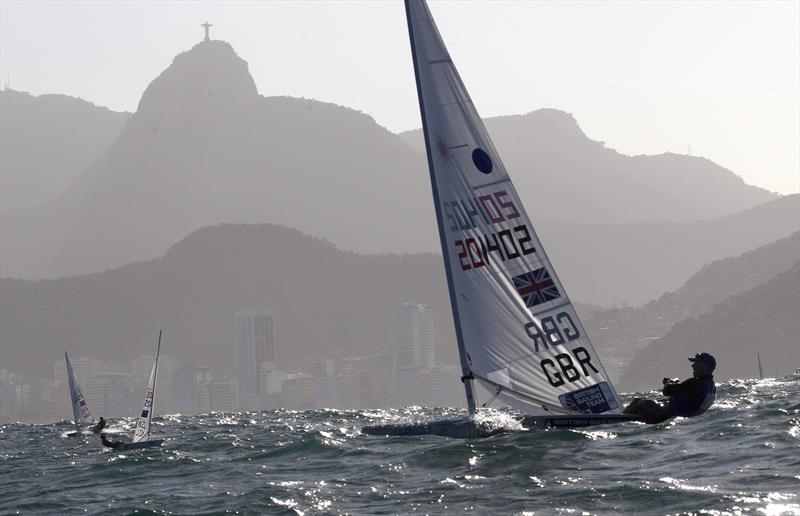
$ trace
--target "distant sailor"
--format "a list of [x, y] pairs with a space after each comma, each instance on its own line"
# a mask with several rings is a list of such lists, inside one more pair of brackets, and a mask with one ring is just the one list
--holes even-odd
[[101, 436], [101, 441], [103, 445], [109, 448], [117, 448], [124, 444], [123, 442], [119, 441], [112, 441], [108, 440], [105, 433], [101, 433], [100, 438]]
[[106, 426], [106, 422], [102, 416], [101, 416], [98, 423], [91, 430], [95, 433], [100, 433]]
[[716, 367], [716, 360], [710, 353], [697, 353], [694, 358], [688, 358], [692, 363], [693, 377], [679, 383], [668, 378], [664, 378], [662, 393], [670, 398], [663, 404], [654, 400], [636, 398], [624, 409], [623, 414], [638, 415], [643, 422], [650, 424], [660, 423], [672, 417], [693, 417], [703, 413], [715, 402], [716, 390], [713, 376], [713, 372]]

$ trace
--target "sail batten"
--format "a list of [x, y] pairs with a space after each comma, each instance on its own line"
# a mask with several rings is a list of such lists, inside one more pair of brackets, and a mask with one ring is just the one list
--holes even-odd
[[530, 414], [555, 413], [565, 414], [619, 412], [619, 402], [613, 386], [529, 218], [517, 192], [444, 45], [424, 0], [406, 0], [407, 17], [434, 202], [461, 361], [470, 412], [474, 406], [471, 392], [472, 378], [496, 393], [497, 398]]
[[492, 387], [495, 391], [491, 396], [500, 400], [503, 395], [513, 398], [525, 404], [540, 408], [547, 413], [569, 414], [570, 411], [555, 405], [551, 405], [533, 397], [526, 395], [487, 379], [476, 375], [475, 378], [484, 386]]

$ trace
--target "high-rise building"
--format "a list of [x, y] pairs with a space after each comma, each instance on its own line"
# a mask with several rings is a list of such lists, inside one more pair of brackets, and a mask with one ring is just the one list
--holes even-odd
[[318, 358], [314, 357], [305, 359], [306, 366], [306, 370], [312, 377], [318, 378], [330, 376], [334, 375], [334, 359]]
[[[144, 355], [131, 360], [131, 374], [135, 383], [139, 383], [148, 384], [154, 363], [154, 356], [150, 355]], [[177, 369], [177, 361], [175, 357], [161, 353], [159, 357], [157, 382], [160, 384], [171, 381]]]
[[[134, 397], [129, 387], [129, 375], [125, 373], [108, 372], [99, 373], [81, 385], [87, 403], [94, 416], [113, 417], [128, 416], [131, 412], [133, 402], [143, 400], [144, 392], [137, 393], [140, 398]], [[156, 404], [156, 410], [161, 413], [160, 407]]]
[[234, 382], [229, 380], [212, 380], [209, 385], [210, 407], [212, 411], [233, 411], [236, 407], [236, 395]]
[[436, 406], [445, 406], [449, 407], [460, 406], [464, 406], [466, 401], [464, 387], [461, 378], [461, 369], [457, 366], [450, 365], [448, 366], [437, 366], [431, 372], [430, 384], [431, 392], [431, 401]]
[[283, 383], [282, 390], [283, 401], [285, 407], [302, 410], [313, 409], [317, 408], [316, 403], [316, 390], [315, 379], [306, 373], [288, 373], [287, 380]]
[[395, 402], [400, 406], [427, 406], [431, 405], [431, 371], [427, 369], [406, 367], [396, 370], [393, 375], [394, 394]]
[[258, 408], [259, 404], [260, 380], [260, 373], [275, 370], [275, 355], [274, 314], [273, 310], [257, 307], [235, 311], [235, 344], [237, 355], [237, 382], [240, 408]]
[[210, 396], [208, 392], [212, 379], [209, 368], [205, 367], [183, 367], [176, 372], [174, 376], [172, 402], [172, 409], [184, 415], [199, 414], [205, 413], [211, 410]]
[[348, 376], [344, 375], [336, 376], [338, 397], [338, 408], [351, 409], [360, 408], [362, 395], [360, 388], [361, 384], [359, 376], [355, 375]]
[[346, 358], [341, 361], [341, 369], [340, 376], [351, 376], [355, 375], [358, 379], [359, 401], [353, 405], [360, 408], [377, 408], [389, 406], [395, 397], [393, 390], [393, 382], [389, 381], [392, 377], [394, 359], [392, 355], [384, 354]]
[[337, 382], [337, 378], [333, 376], [321, 376], [317, 377], [314, 377], [314, 385], [316, 404], [316, 408], [340, 408], [339, 395]]
[[428, 305], [413, 303], [403, 303], [395, 312], [394, 342], [395, 358], [395, 369], [412, 368], [431, 368], [435, 366], [434, 330], [432, 309]]
[[7, 370], [3, 369], [0, 369], [0, 424], [10, 420], [15, 416], [17, 411], [16, 396]]
[[270, 370], [268, 371], [263, 371], [259, 373], [259, 395], [262, 401], [267, 397], [282, 393], [282, 383], [287, 380], [287, 375], [286, 371]]

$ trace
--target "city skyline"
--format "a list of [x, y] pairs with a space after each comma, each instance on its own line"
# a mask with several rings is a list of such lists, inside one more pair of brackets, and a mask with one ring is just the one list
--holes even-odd
[[[380, 346], [387, 349], [387, 353], [365, 356], [307, 357], [303, 368], [283, 371], [279, 368], [275, 328], [276, 318], [274, 309], [255, 306], [234, 311], [234, 328], [231, 338], [237, 353], [236, 370], [232, 372], [216, 364], [199, 364], [191, 357], [180, 358], [166, 353], [160, 355], [154, 415], [179, 414], [187, 415], [240, 410], [344, 408], [379, 408], [411, 404], [458, 405], [464, 400], [457, 366], [437, 364], [435, 358], [433, 311], [429, 305], [413, 302], [404, 302], [394, 308], [387, 333], [393, 336]], [[134, 356], [126, 361], [102, 361], [87, 355], [80, 354], [70, 358], [74, 373], [93, 417], [120, 418], [135, 416], [151, 371], [153, 358], [149, 355]], [[65, 359], [53, 361], [52, 378], [34, 378], [17, 372], [0, 369], [0, 422], [23, 418], [39, 421], [52, 421], [56, 416], [68, 420], [71, 409]]]

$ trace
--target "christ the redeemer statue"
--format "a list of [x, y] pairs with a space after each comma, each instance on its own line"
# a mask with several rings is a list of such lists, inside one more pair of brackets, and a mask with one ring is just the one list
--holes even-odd
[[209, 24], [207, 21], [203, 24], [200, 25], [205, 28], [205, 36], [204, 41], [210, 41], [209, 33], [209, 29], [213, 26], [213, 24]]

